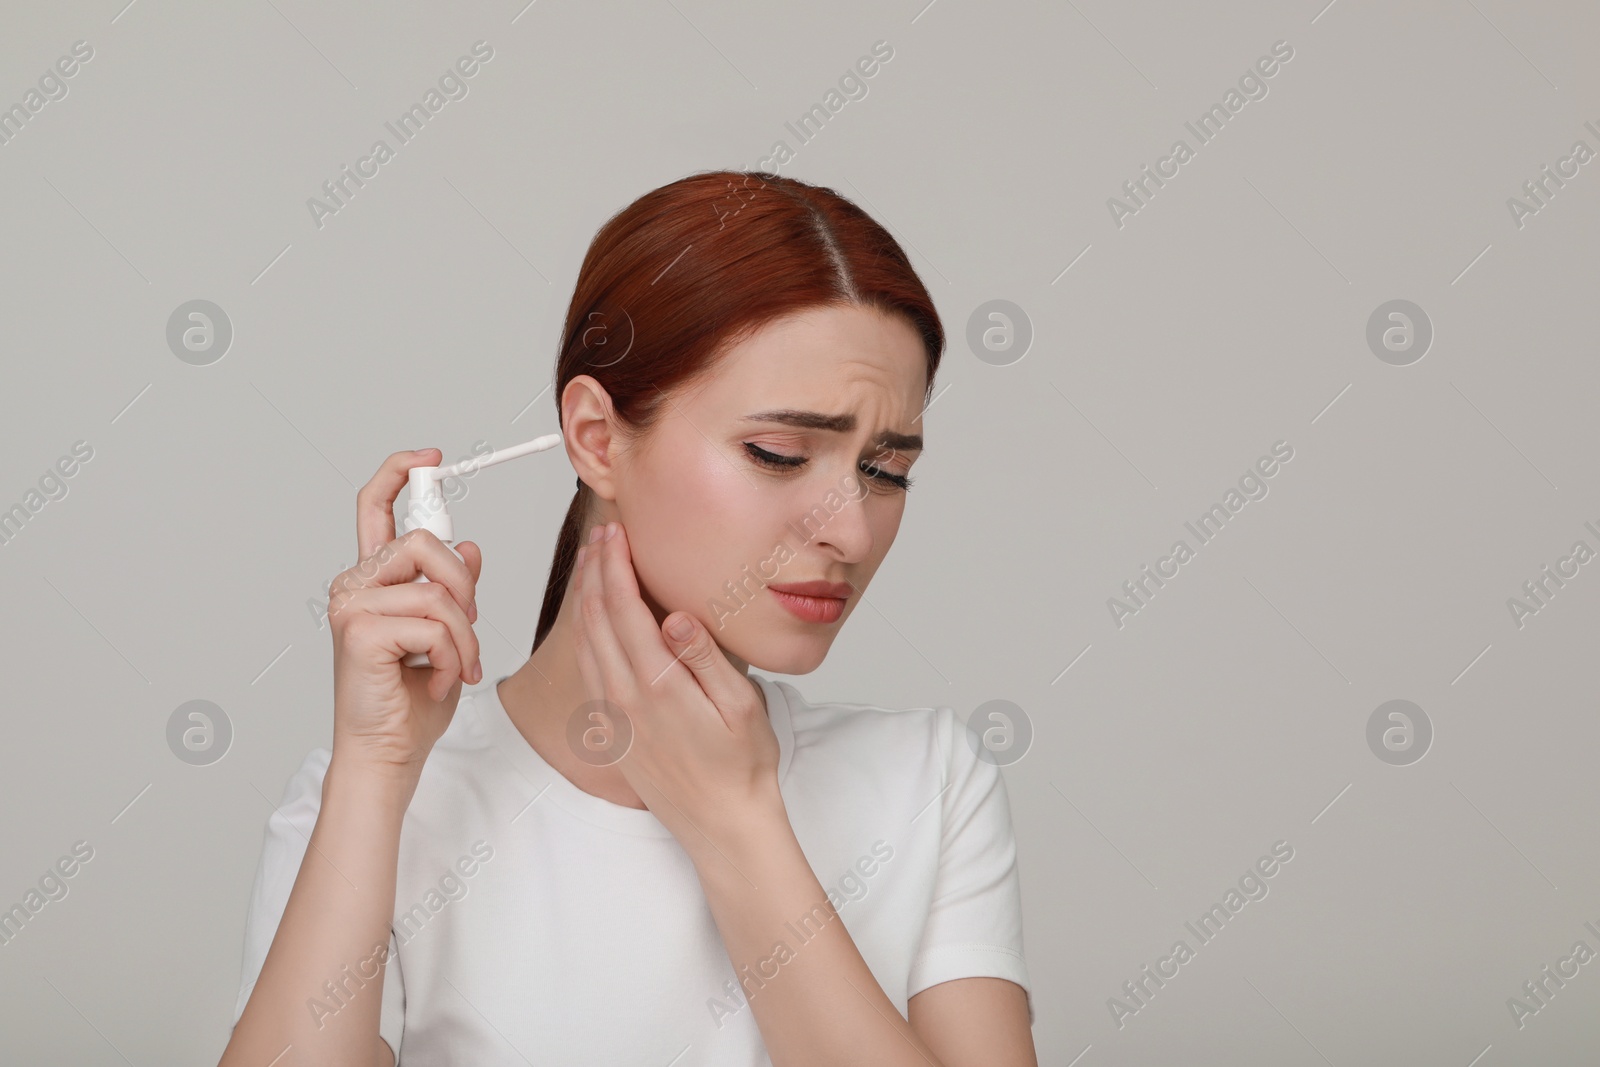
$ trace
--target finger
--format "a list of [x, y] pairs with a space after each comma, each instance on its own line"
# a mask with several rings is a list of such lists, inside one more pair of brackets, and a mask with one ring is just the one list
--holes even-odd
[[576, 609], [574, 613], [574, 637], [575, 655], [586, 692], [590, 694], [605, 694], [605, 680], [601, 672], [590, 638], [590, 627], [583, 610], [584, 576], [586, 572], [586, 546], [580, 546], [574, 565], [574, 571], [569, 594]]
[[476, 562], [471, 564], [456, 556], [431, 532], [419, 529], [383, 545], [374, 554], [340, 575], [329, 586], [329, 618], [349, 609], [357, 593], [364, 589], [411, 583], [419, 573], [427, 576], [429, 584], [438, 584], [452, 595], [471, 621], [476, 621], [476, 572], [481, 569], [481, 553], [474, 544], [469, 551]]
[[460, 657], [456, 643], [448, 628], [431, 619], [407, 617], [395, 620], [401, 625], [401, 636], [409, 636], [415, 632], [416, 640], [402, 641], [402, 645], [427, 644], [420, 650], [428, 653], [429, 666], [412, 668], [402, 666], [402, 670], [429, 671], [426, 688], [430, 697], [437, 701], [443, 700], [457, 684], [466, 682], [464, 661]]
[[[467, 614], [472, 614], [471, 606], [477, 596], [477, 578], [465, 561], [427, 530], [414, 530], [396, 537], [372, 555], [368, 566], [365, 560], [358, 574], [360, 588], [369, 585], [396, 585], [408, 582], [419, 574], [426, 574], [428, 581], [444, 585], [450, 591]], [[477, 544], [471, 547], [477, 554]]]
[[481, 576], [483, 558], [481, 548], [471, 541], [459, 541], [452, 546], [462, 557], [468, 569], [472, 584], [475, 587]]
[[630, 684], [634, 675], [633, 668], [617, 636], [610, 616], [613, 606], [607, 592], [602, 562], [606, 542], [587, 542], [584, 548], [585, 557], [581, 569], [581, 586], [579, 590], [579, 614], [583, 624], [583, 636], [601, 683], [601, 693], [620, 696], [619, 687]]
[[[689, 613], [678, 611], [665, 618], [661, 633], [666, 646], [689, 671], [713, 704], [726, 719], [739, 712], [755, 712], [763, 706], [764, 700], [753, 688], [751, 678], [735, 669], [713, 639], [708, 629]], [[682, 637], [673, 631], [680, 622], [686, 626], [688, 632]]]
[[470, 580], [471, 598], [468, 603], [468, 616], [471, 621], [476, 622], [478, 613], [476, 605], [476, 587], [481, 578], [483, 559], [481, 549], [474, 542], [460, 541], [451, 546], [455, 552], [459, 553], [469, 572]]
[[643, 602], [631, 558], [630, 545], [623, 524], [617, 523], [612, 538], [591, 546], [598, 549], [610, 624], [628, 661], [646, 684], [655, 684], [672, 661], [673, 653], [661, 639], [661, 632], [649, 607]]
[[400, 618], [425, 618], [442, 624], [447, 628], [457, 661], [464, 666], [464, 680], [471, 684], [480, 679], [473, 674], [481, 668], [481, 649], [468, 617], [445, 587], [439, 583], [427, 582], [375, 587], [359, 591], [344, 606], [346, 611]]
[[365, 558], [395, 538], [393, 506], [402, 487], [407, 485], [409, 469], [416, 466], [436, 465], [442, 457], [442, 452], [436, 448], [396, 452], [387, 457], [374, 475], [357, 493], [357, 518], [358, 558]]
[[461, 662], [449, 628], [436, 620], [408, 615], [387, 619], [380, 625], [363, 625], [361, 638], [382, 652], [382, 661], [397, 661], [410, 653], [423, 652], [429, 656], [430, 667], [404, 668], [415, 671], [433, 671], [427, 682], [427, 690], [432, 700], [443, 700], [457, 681], [461, 681]]

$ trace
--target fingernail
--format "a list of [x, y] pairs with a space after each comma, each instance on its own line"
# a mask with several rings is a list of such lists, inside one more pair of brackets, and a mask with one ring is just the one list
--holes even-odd
[[591, 529], [589, 543], [594, 543], [600, 540], [604, 532], [604, 528], [597, 525]]
[[584, 562], [587, 546], [583, 546], [578, 549], [575, 566], [581, 568]]
[[620, 527], [618, 523], [612, 522], [606, 525], [606, 530], [604, 539], [610, 541], [615, 535]]
[[687, 640], [693, 632], [692, 627], [688, 620], [682, 616], [678, 616], [668, 623], [667, 629], [669, 634], [679, 640]]
[[469, 602], [468, 610], [469, 620], [475, 622], [478, 617], [478, 611], [475, 599]]

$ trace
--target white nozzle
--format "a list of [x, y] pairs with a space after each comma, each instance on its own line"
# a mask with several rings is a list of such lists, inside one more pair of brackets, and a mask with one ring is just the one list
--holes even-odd
[[499, 450], [484, 456], [474, 456], [450, 466], [420, 466], [411, 468], [408, 477], [409, 499], [407, 513], [406, 530], [427, 529], [446, 544], [454, 542], [453, 524], [441, 486], [445, 478], [474, 473], [481, 468], [552, 448], [561, 443], [561, 433], [551, 433], [525, 443]]
[[493, 465], [526, 455], [552, 448], [561, 443], [562, 437], [560, 433], [552, 433], [522, 444], [513, 446], [493, 452], [485, 456], [474, 456], [450, 466], [438, 469], [438, 478], [470, 473], [485, 466]]

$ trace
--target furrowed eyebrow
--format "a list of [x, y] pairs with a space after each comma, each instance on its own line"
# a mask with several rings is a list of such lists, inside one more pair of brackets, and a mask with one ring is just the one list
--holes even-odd
[[[815, 429], [836, 432], [849, 432], [855, 429], [857, 418], [852, 414], [831, 415], [815, 412], [792, 409], [776, 409], [745, 416], [746, 421], [774, 422], [805, 429]], [[871, 443], [902, 452], [923, 451], [923, 438], [919, 435], [908, 435], [886, 430], [880, 432]]]

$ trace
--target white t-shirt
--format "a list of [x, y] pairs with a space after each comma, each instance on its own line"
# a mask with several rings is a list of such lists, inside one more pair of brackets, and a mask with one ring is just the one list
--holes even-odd
[[[499, 678], [464, 689], [452, 721], [428, 757], [402, 825], [389, 962], [355, 961], [307, 1009], [324, 1018], [361, 993], [383, 966], [380, 1034], [405, 1062], [492, 1065], [643, 1064], [771, 1066], [745, 992], [779, 971], [785, 952], [736, 976], [691, 860], [654, 814], [589, 795], [552, 768], [517, 730], [497, 696]], [[804, 854], [874, 976], [902, 1015], [911, 996], [937, 983], [968, 976], [995, 976], [1030, 988], [1023, 952], [1018, 873], [1006, 788], [998, 766], [979, 757], [951, 708], [888, 709], [853, 703], [808, 704], [792, 685], [751, 673], [763, 690], [780, 749], [780, 791]], [[331, 750], [319, 747], [305, 758], [268, 823], [247, 919], [237, 1023], [271, 944], [316, 820]], [[796, 918], [781, 938], [791, 952], [816, 932]]]

